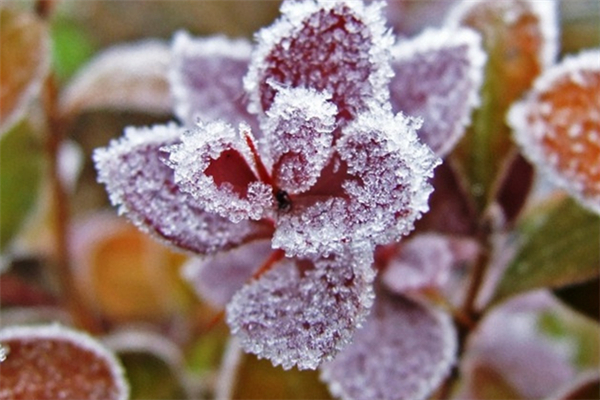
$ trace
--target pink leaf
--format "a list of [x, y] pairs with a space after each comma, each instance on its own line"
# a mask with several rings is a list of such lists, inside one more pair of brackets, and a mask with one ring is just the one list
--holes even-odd
[[206, 122], [218, 119], [222, 119], [236, 125], [242, 122], [251, 124], [253, 131], [258, 132], [256, 118], [247, 112], [245, 92], [243, 88], [243, 77], [247, 72], [251, 49], [251, 43], [244, 39], [232, 40], [219, 35], [206, 38], [194, 38], [185, 32], [179, 32], [174, 36], [172, 48], [173, 64], [169, 75], [171, 88], [175, 103], [175, 111], [178, 117], [188, 126], [193, 126], [199, 119]]
[[282, 17], [273, 25], [260, 31], [258, 35], [258, 46], [253, 56], [249, 72], [244, 81], [245, 87], [251, 97], [251, 111], [256, 113], [269, 110], [274, 100], [276, 89], [273, 85], [288, 87], [306, 87], [330, 93], [334, 104], [338, 107], [338, 118], [344, 120], [352, 119], [373, 100], [381, 104], [389, 99], [387, 88], [391, 72], [388, 62], [388, 49], [392, 43], [392, 38], [385, 28], [379, 4], [365, 6], [360, 2], [350, 2], [319, 0], [310, 2], [288, 1], [282, 5]]
[[238, 248], [216, 254], [211, 257], [191, 259], [184, 267], [184, 275], [199, 296], [216, 307], [225, 307], [237, 291], [243, 287], [273, 251], [269, 241], [263, 240], [246, 244]]
[[274, 205], [274, 198], [271, 186], [259, 179], [247, 141], [252, 141], [248, 127], [240, 127], [247, 135], [244, 141], [229, 124], [219, 121], [204, 124], [200, 124], [194, 129], [181, 136], [181, 142], [167, 149], [170, 153], [168, 163], [175, 171], [175, 181], [183, 191], [190, 194], [207, 211], [216, 213], [237, 223], [244, 219], [262, 219]]
[[335, 117], [337, 110], [326, 95], [307, 89], [281, 89], [275, 97], [273, 104], [269, 110], [263, 127], [269, 146], [273, 163], [273, 176], [276, 186], [292, 194], [303, 192], [315, 184], [332, 152], [333, 132], [335, 128]]
[[373, 277], [369, 252], [359, 248], [354, 254], [347, 253], [326, 258], [303, 259], [286, 259], [276, 264], [258, 280], [247, 285], [234, 296], [227, 309], [227, 321], [233, 333], [241, 339], [242, 346], [246, 351], [271, 360], [274, 365], [281, 365], [285, 370], [297, 365], [298, 369], [315, 369], [321, 361], [330, 358], [349, 341], [354, 330], [365, 317], [372, 302], [373, 295], [371, 285]]
[[102, 346], [99, 342], [87, 335], [58, 325], [23, 327], [9, 327], [0, 331], [0, 340], [3, 357], [0, 358], [2, 375], [2, 386], [0, 390], [0, 398], [7, 399], [25, 398], [30, 399], [53, 399], [66, 398], [73, 399], [124, 400], [128, 398], [129, 388], [125, 380], [124, 372], [114, 355]]
[[370, 315], [363, 328], [357, 330], [352, 343], [345, 348], [334, 360], [321, 366], [321, 377], [329, 386], [331, 393], [343, 399], [380, 400], [424, 400], [432, 393], [448, 373], [455, 360], [457, 347], [456, 334], [450, 318], [445, 314], [430, 307], [384, 293], [380, 292]]
[[182, 249], [201, 254], [212, 253], [216, 251], [233, 247], [253, 238], [269, 236], [270, 228], [262, 224], [245, 221], [235, 225], [227, 219], [206, 211], [188, 194], [181, 191], [174, 181], [174, 173], [163, 161], [167, 156], [161, 149], [166, 146], [179, 142], [184, 129], [171, 124], [149, 128], [127, 128], [124, 137], [111, 143], [108, 147], [95, 150], [94, 159], [99, 174], [98, 181], [105, 184], [112, 203], [119, 206], [119, 213], [124, 214], [140, 228]]
[[480, 104], [479, 92], [483, 79], [483, 73], [486, 57], [482, 49], [480, 36], [475, 32], [465, 28], [450, 29], [426, 30], [413, 40], [400, 40], [392, 50], [393, 59], [392, 65], [395, 75], [390, 84], [391, 99], [394, 112], [401, 111], [409, 115], [423, 117], [424, 123], [419, 132], [420, 138], [434, 150], [441, 158], [451, 151], [463, 135], [470, 119], [472, 109]]

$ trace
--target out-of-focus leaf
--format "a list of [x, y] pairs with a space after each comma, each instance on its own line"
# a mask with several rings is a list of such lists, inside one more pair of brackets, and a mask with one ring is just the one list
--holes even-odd
[[75, 223], [72, 238], [73, 265], [76, 282], [84, 297], [90, 305], [112, 321], [129, 321], [133, 320], [156, 321], [175, 313], [183, 312], [191, 300], [189, 292], [179, 275], [179, 269], [186, 257], [174, 252], [153, 240], [113, 213], [99, 213]]
[[600, 277], [592, 280], [567, 286], [554, 290], [555, 295], [566, 304], [585, 315], [600, 322]]
[[600, 3], [596, 0], [582, 0], [574, 1], [564, 0], [559, 2], [560, 6], [561, 24], [561, 37], [560, 41], [561, 45], [561, 49], [564, 54], [573, 54], [585, 49], [596, 47], [600, 46]]
[[43, 147], [37, 140], [29, 123], [23, 122], [12, 129], [0, 139], [0, 213], [2, 220], [0, 227], [0, 251], [4, 251], [9, 242], [19, 231], [36, 202], [40, 187], [43, 164]]
[[519, 153], [515, 152], [511, 157], [506, 165], [503, 175], [498, 183], [499, 185], [496, 191], [496, 199], [503, 212], [504, 224], [511, 226], [519, 215], [528, 198], [534, 179], [534, 167], [524, 159]]
[[58, 78], [63, 81], [71, 77], [93, 54], [95, 49], [91, 39], [85, 31], [68, 19], [59, 17], [53, 23], [51, 27], [53, 68]]
[[317, 371], [308, 370], [300, 371], [296, 369], [285, 371], [281, 368], [272, 366], [270, 362], [266, 360], [260, 360], [252, 355], [244, 355], [242, 364], [238, 372], [237, 386], [233, 392], [233, 398], [246, 400], [255, 399], [330, 399], [331, 397], [325, 385], [319, 381], [319, 375]]
[[585, 400], [600, 399], [600, 375], [597, 371], [594, 373], [585, 374], [574, 383], [565, 388], [551, 399], [553, 400]]
[[[190, 370], [197, 374], [202, 374], [218, 368], [220, 364], [225, 346], [229, 335], [229, 331], [225, 324], [219, 324], [199, 336], [187, 353], [187, 363]], [[203, 313], [205, 316], [207, 313]]]
[[182, 399], [186, 398], [185, 393], [176, 376], [168, 364], [155, 355], [146, 352], [136, 351], [120, 352], [119, 357], [125, 368], [127, 378], [131, 388], [131, 399]]
[[600, 242], [600, 217], [582, 208], [570, 198], [565, 199], [556, 200], [536, 209], [525, 218], [517, 229], [520, 235], [521, 245], [497, 287], [492, 301], [497, 301], [522, 292], [544, 287], [559, 287], [587, 280], [600, 274], [600, 252], [598, 246]]
[[2, 384], [0, 395], [3, 399], [83, 399], [124, 400], [128, 398], [129, 389], [124, 378], [122, 368], [112, 353], [90, 336], [58, 325], [29, 327], [9, 327], [0, 331], [0, 341], [4, 355], [1, 362], [2, 372]]
[[29, 103], [38, 93], [49, 69], [50, 59], [50, 49], [49, 36], [45, 24], [29, 13], [13, 9], [1, 4], [0, 9], [0, 36], [3, 42], [0, 51], [0, 135], [7, 130], [23, 116]]
[[136, 43], [115, 46], [103, 51], [82, 68], [65, 89], [60, 100], [61, 112], [67, 115], [76, 115], [86, 110], [95, 109], [102, 109], [135, 110], [158, 113], [167, 113], [172, 109], [172, 105], [167, 75], [167, 70], [170, 60], [170, 50], [166, 43], [156, 40], [149, 40]]
[[461, 142], [455, 154], [469, 183], [470, 189], [476, 200], [480, 210], [487, 206], [493, 195], [492, 190], [506, 156], [511, 152], [512, 142], [505, 118], [508, 107], [527, 90], [545, 65], [551, 64], [556, 45], [553, 3], [529, 0], [486, 0], [477, 2], [463, 1], [451, 16], [449, 22], [472, 28], [482, 34], [484, 48], [488, 55], [485, 76], [481, 94], [481, 107], [473, 114], [472, 125]]

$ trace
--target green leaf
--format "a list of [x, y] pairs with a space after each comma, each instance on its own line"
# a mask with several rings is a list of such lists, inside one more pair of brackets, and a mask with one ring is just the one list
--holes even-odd
[[0, 48], [0, 133], [5, 132], [22, 118], [31, 100], [38, 94], [42, 84], [49, 70], [50, 51], [49, 46], [49, 36], [45, 24], [34, 15], [26, 12], [10, 8], [2, 4], [0, 8], [0, 36], [3, 42]]
[[0, 213], [2, 221], [0, 225], [0, 252], [3, 252], [10, 241], [19, 231], [32, 208], [36, 205], [41, 181], [43, 166], [43, 148], [37, 140], [31, 127], [27, 122], [23, 122], [6, 133], [0, 140]]
[[516, 294], [539, 288], [547, 287], [556, 288], [590, 279], [600, 274], [600, 217], [582, 208], [571, 197], [550, 203], [537, 209], [525, 218], [518, 228], [521, 245], [497, 287], [494, 297], [495, 302]]
[[95, 50], [92, 40], [86, 32], [71, 21], [63, 17], [56, 20], [51, 26], [52, 48], [53, 67], [56, 74], [59, 79], [64, 82], [69, 78], [94, 54]]

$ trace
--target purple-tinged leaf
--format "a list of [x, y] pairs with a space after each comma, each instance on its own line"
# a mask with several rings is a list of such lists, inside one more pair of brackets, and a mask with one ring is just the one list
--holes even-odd
[[124, 400], [128, 398], [129, 388], [125, 380], [124, 373], [115, 356], [90, 336], [58, 325], [45, 325], [47, 326], [11, 327], [0, 330], [0, 344], [3, 355], [0, 359], [2, 375], [2, 385], [0, 389], [0, 399], [51, 399]]
[[263, 129], [270, 151], [273, 162], [273, 177], [275, 185], [291, 194], [300, 193], [305, 191], [315, 184], [332, 153], [333, 132], [335, 128], [335, 117], [338, 108], [327, 100], [331, 100], [328, 96], [310, 89], [298, 88], [294, 89], [282, 89], [278, 92], [263, 124]]
[[392, 37], [386, 30], [379, 3], [365, 7], [361, 2], [319, 0], [315, 1], [285, 1], [282, 6], [282, 17], [271, 26], [260, 31], [257, 36], [259, 42], [251, 62], [250, 70], [243, 83], [251, 97], [250, 111], [257, 113], [266, 111], [271, 107], [278, 87], [307, 87], [332, 94], [332, 101], [338, 108], [338, 119], [347, 120], [355, 118], [357, 114], [367, 108], [372, 100], [378, 103], [388, 102], [389, 96], [387, 88], [391, 74], [388, 49], [392, 44]]
[[415, 229], [421, 232], [430, 231], [434, 232], [467, 236], [475, 234], [477, 227], [477, 221], [475, 205], [472, 198], [466, 189], [452, 165], [452, 161], [447, 159], [443, 163], [435, 169], [433, 178], [430, 182], [435, 189], [429, 199], [430, 211], [424, 214], [422, 218], [415, 223]]
[[581, 375], [573, 382], [566, 385], [553, 396], [549, 399], [554, 400], [587, 400], [597, 398], [600, 393], [600, 374], [596, 371], [591, 371]]
[[250, 58], [251, 46], [250, 42], [244, 39], [233, 40], [222, 36], [214, 36], [206, 38], [194, 38], [185, 32], [179, 32], [174, 36], [172, 48], [172, 66], [169, 76], [177, 116], [188, 126], [194, 126], [199, 119], [206, 122], [221, 119], [236, 125], [242, 122], [250, 123], [254, 132], [258, 132], [257, 128], [256, 117], [248, 113], [246, 105], [247, 98], [243, 86], [243, 78], [247, 71]]
[[262, 240], [246, 244], [238, 248], [216, 254], [210, 257], [202, 258], [193, 258], [184, 265], [183, 275], [190, 283], [200, 297], [216, 307], [224, 308], [237, 291], [243, 287], [273, 251], [269, 241]]
[[449, 372], [455, 360], [457, 348], [456, 332], [449, 316], [428, 306], [411, 301], [401, 297], [395, 297], [383, 292], [379, 292], [370, 315], [362, 328], [356, 331], [353, 341], [331, 361], [321, 365], [321, 378], [328, 384], [332, 394], [344, 400], [356, 399], [367, 400], [424, 400], [435, 390]]
[[374, 275], [368, 249], [358, 248], [354, 252], [324, 258], [304, 259], [284, 259], [274, 265], [272, 269], [237, 292], [227, 307], [227, 321], [233, 334], [240, 338], [243, 347], [246, 351], [268, 359], [275, 365], [281, 365], [285, 370], [297, 365], [298, 369], [315, 369], [321, 362], [334, 356], [350, 339], [355, 329], [364, 319], [373, 301], [372, 282]]
[[0, 35], [2, 39], [2, 45], [0, 49], [0, 83], [2, 88], [0, 92], [0, 134], [4, 133], [24, 115], [29, 104], [39, 92], [50, 68], [50, 39], [46, 24], [31, 13], [17, 10], [16, 7], [9, 7], [4, 4], [0, 9]]
[[431, 233], [415, 235], [408, 240], [401, 243], [395, 257], [391, 259], [381, 277], [383, 282], [389, 290], [397, 294], [427, 288], [441, 288], [448, 282], [453, 268], [464, 263], [474, 260], [478, 253], [478, 246], [474, 240], [457, 238]]
[[81, 69], [65, 89], [61, 96], [60, 102], [61, 112], [68, 115], [75, 115], [86, 110], [106, 108], [121, 110], [139, 110], [145, 112], [164, 113], [169, 114], [173, 108], [167, 78], [168, 67], [171, 57], [167, 43], [156, 40], [147, 40], [135, 43], [114, 46], [102, 52]]
[[525, 99], [513, 105], [508, 116], [508, 122], [514, 130], [514, 137], [526, 157], [537, 167], [547, 175], [548, 179], [566, 190], [586, 207], [600, 215], [600, 110], [598, 106], [598, 94], [600, 90], [600, 50], [595, 49], [583, 52], [576, 56], [567, 57], [559, 64], [548, 70], [535, 81], [533, 89]]
[[182, 191], [190, 194], [205, 210], [215, 213], [236, 223], [246, 219], [261, 220], [274, 206], [274, 198], [271, 186], [259, 179], [248, 142], [252, 141], [248, 126], [240, 126], [241, 133], [248, 135], [242, 138], [230, 124], [219, 121], [199, 125], [194, 129], [181, 136], [181, 142], [166, 149], [169, 153], [168, 164], [175, 170], [175, 181]]
[[219, 250], [228, 249], [255, 238], [269, 236], [271, 228], [263, 224], [246, 221], [235, 224], [224, 218], [206, 211], [188, 194], [181, 191], [174, 181], [174, 171], [163, 162], [168, 155], [161, 148], [179, 142], [184, 129], [171, 124], [149, 128], [126, 128], [125, 136], [117, 141], [112, 141], [108, 147], [96, 150], [93, 157], [99, 174], [97, 179], [106, 185], [112, 203], [119, 207], [119, 213], [124, 214], [140, 228], [182, 249], [201, 254], [213, 253]]
[[498, 182], [499, 184], [495, 191], [495, 200], [502, 210], [502, 222], [504, 226], [511, 227], [517, 219], [526, 203], [529, 198], [535, 176], [535, 171], [532, 165], [524, 159], [524, 158], [518, 151], [512, 155], [507, 157], [507, 165], [504, 166], [504, 172]]
[[392, 67], [395, 73], [390, 84], [390, 92], [393, 111], [424, 118], [423, 127], [418, 131], [420, 139], [430, 146], [438, 156], [442, 157], [449, 153], [464, 134], [467, 126], [470, 122], [470, 113], [480, 104], [479, 92], [483, 79], [483, 73], [486, 57], [482, 49], [480, 36], [472, 30], [463, 28], [447, 29], [426, 30], [414, 39], [408, 40], [400, 40], [392, 49]]

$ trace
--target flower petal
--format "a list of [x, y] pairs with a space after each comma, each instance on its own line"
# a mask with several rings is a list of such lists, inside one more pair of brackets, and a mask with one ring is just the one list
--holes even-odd
[[270, 231], [267, 226], [249, 221], [235, 224], [224, 218], [200, 208], [190, 195], [181, 191], [174, 181], [174, 173], [163, 161], [167, 154], [160, 150], [165, 146], [178, 143], [184, 129], [173, 124], [148, 128], [127, 128], [123, 138], [111, 142], [108, 147], [95, 150], [94, 159], [99, 174], [98, 181], [106, 185], [112, 204], [119, 206], [119, 212], [126, 215], [136, 226], [182, 249], [201, 254], [205, 254], [233, 247], [253, 238], [268, 236]]
[[[252, 156], [246, 142], [239, 136], [232, 126], [221, 121], [217, 121], [204, 124], [198, 124], [197, 128], [186, 132], [181, 138], [181, 142], [166, 149], [169, 153], [168, 164], [175, 170], [175, 181], [183, 191], [191, 194], [207, 211], [216, 213], [236, 223], [247, 218], [258, 220], [263, 217], [268, 210], [274, 207], [274, 198], [271, 186], [259, 180], [253, 168]], [[242, 130], [249, 135], [249, 128], [241, 126]], [[248, 135], [247, 140], [252, 140]]]
[[272, 84], [291, 87], [307, 87], [331, 93], [333, 102], [338, 108], [338, 119], [350, 120], [372, 100], [380, 104], [388, 101], [389, 95], [387, 88], [391, 74], [388, 49], [392, 44], [392, 37], [385, 27], [380, 3], [365, 6], [360, 2], [349, 2], [325, 0], [311, 1], [286, 1], [282, 6], [282, 17], [273, 25], [260, 31], [258, 35], [258, 46], [253, 56], [248, 74], [243, 82], [251, 98], [250, 111], [257, 113], [268, 110], [273, 103], [276, 91]]
[[206, 258], [194, 258], [184, 265], [183, 274], [193, 287], [199, 296], [216, 307], [225, 307], [237, 291], [243, 287], [273, 251], [269, 240], [259, 240], [226, 252], [222, 252]]
[[0, 359], [2, 370], [2, 387], [0, 391], [3, 398], [51, 399], [55, 398], [106, 399], [124, 400], [129, 398], [129, 388], [125, 380], [124, 371], [114, 355], [94, 339], [87, 335], [58, 325], [47, 326], [18, 326], [6, 328], [0, 331]]
[[519, 143], [526, 157], [548, 175], [549, 179], [565, 189], [591, 210], [600, 213], [600, 137], [600, 111], [598, 107], [598, 94], [600, 90], [600, 50], [590, 50], [575, 56], [568, 57], [559, 64], [548, 70], [535, 81], [533, 89], [524, 100], [515, 104], [509, 112], [508, 121], [513, 128], [515, 140]]
[[234, 296], [227, 309], [227, 321], [234, 335], [239, 337], [245, 350], [272, 361], [273, 365], [281, 365], [285, 370], [297, 365], [298, 369], [315, 369], [322, 360], [329, 359], [349, 341], [354, 330], [365, 317], [373, 299], [372, 286], [374, 272], [371, 268], [370, 252], [360, 249], [351, 254], [347, 253], [328, 258], [300, 259], [284, 259], [258, 280], [247, 285]]
[[363, 328], [356, 331], [352, 344], [348, 346], [332, 361], [321, 365], [321, 378], [328, 384], [332, 394], [346, 400], [352, 399], [371, 400], [395, 400], [406, 399], [415, 400], [426, 399], [448, 373], [456, 357], [457, 343], [456, 333], [448, 315], [427, 306], [413, 302], [401, 297], [394, 297], [381, 292], [376, 299], [373, 310]]
[[422, 117], [424, 122], [418, 136], [435, 151], [441, 158], [451, 151], [463, 135], [470, 119], [472, 109], [480, 104], [479, 92], [483, 79], [483, 72], [486, 56], [482, 49], [480, 36], [473, 31], [465, 28], [456, 29], [428, 29], [412, 40], [400, 41], [392, 50], [393, 59], [392, 65], [395, 75], [390, 84], [391, 99], [394, 112], [401, 111], [405, 114]]
[[276, 186], [292, 194], [303, 192], [315, 184], [330, 156], [333, 150], [332, 145], [335, 123], [336, 107], [328, 101], [331, 97], [310, 89], [297, 88], [280, 90], [275, 97], [273, 104], [267, 113], [268, 117], [263, 125], [263, 129], [269, 145], [273, 162], [273, 178]]
[[172, 47], [173, 63], [169, 76], [175, 104], [176, 115], [188, 126], [193, 126], [198, 120], [207, 121], [222, 119], [235, 125], [244, 122], [251, 124], [252, 128], [257, 128], [256, 117], [248, 113], [246, 106], [246, 98], [243, 86], [243, 77], [247, 71], [250, 58], [251, 46], [250, 42], [244, 39], [233, 40], [222, 36], [214, 36], [206, 38], [193, 38], [188, 33], [181, 31], [174, 36]]

